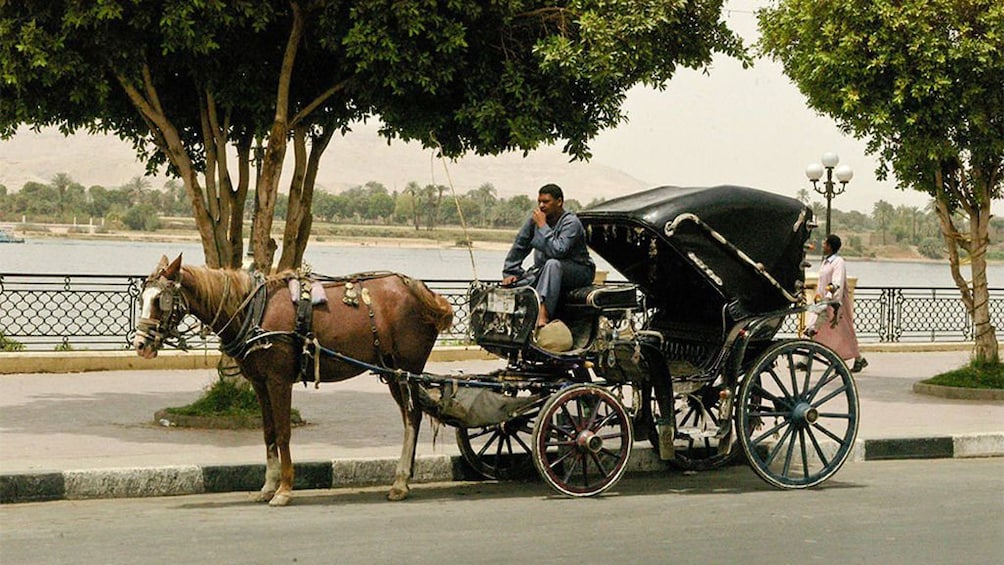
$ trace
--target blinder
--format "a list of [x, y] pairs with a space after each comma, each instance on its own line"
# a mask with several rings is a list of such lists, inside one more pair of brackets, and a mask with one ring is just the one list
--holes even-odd
[[138, 320], [136, 328], [137, 335], [150, 343], [154, 349], [159, 349], [167, 339], [179, 338], [178, 347], [184, 349], [184, 343], [178, 330], [178, 326], [188, 313], [188, 307], [181, 292], [180, 283], [161, 276], [154, 279], [148, 279], [144, 284], [142, 289], [143, 293], [149, 288], [159, 289], [160, 291], [156, 298], [158, 308], [161, 313], [160, 318], [142, 317]]

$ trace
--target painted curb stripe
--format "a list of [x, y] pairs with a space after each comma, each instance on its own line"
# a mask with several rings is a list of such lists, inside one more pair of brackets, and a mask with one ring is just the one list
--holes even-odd
[[929, 438], [888, 439], [872, 440], [865, 440], [865, 461], [902, 459], [952, 458], [954, 454], [954, 443], [952, 437], [936, 437]]
[[[265, 464], [192, 466], [83, 470], [54, 472], [0, 474], [0, 504], [71, 499], [165, 496], [248, 491], [253, 492], [261, 488], [265, 470]], [[923, 438], [858, 440], [855, 445], [851, 461], [983, 457], [1004, 457], [1004, 432]], [[294, 490], [304, 490], [381, 485], [391, 485], [398, 459], [361, 459], [295, 463]], [[475, 480], [479, 479], [460, 456], [437, 455], [417, 458], [413, 483]], [[645, 473], [665, 470], [665, 466], [651, 448], [636, 446], [629, 462], [628, 473]]]

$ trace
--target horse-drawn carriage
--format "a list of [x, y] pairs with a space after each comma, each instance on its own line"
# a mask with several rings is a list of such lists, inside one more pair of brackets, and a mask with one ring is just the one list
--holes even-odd
[[803, 339], [774, 339], [785, 318], [806, 311], [803, 287], [806, 245], [812, 226], [812, 212], [796, 200], [747, 188], [725, 186], [710, 188], [658, 188], [614, 200], [579, 213], [591, 248], [626, 278], [628, 283], [597, 284], [565, 295], [557, 317], [569, 328], [572, 344], [563, 351], [548, 350], [536, 343], [533, 332], [537, 300], [534, 290], [477, 286], [471, 293], [471, 326], [478, 345], [507, 359], [509, 365], [494, 378], [521, 383], [505, 392], [518, 398], [530, 391], [529, 399], [502, 422], [457, 429], [458, 444], [467, 461], [487, 478], [514, 476], [528, 453], [541, 477], [555, 490], [573, 496], [594, 495], [612, 486], [623, 473], [635, 439], [649, 439], [662, 458], [686, 470], [710, 469], [727, 463], [739, 454], [738, 444], [758, 476], [782, 489], [814, 486], [832, 476], [849, 456], [856, 436], [858, 404], [855, 384], [845, 363], [825, 346]]
[[212, 328], [254, 386], [263, 407], [267, 469], [259, 499], [279, 506], [290, 501], [293, 469], [289, 449], [289, 386], [299, 377], [317, 382], [342, 380], [368, 370], [387, 380], [404, 416], [405, 442], [389, 499], [407, 497], [419, 421], [424, 411], [457, 428], [458, 445], [466, 461], [484, 477], [501, 479], [517, 475], [531, 463], [549, 486], [568, 496], [594, 496], [615, 485], [625, 471], [636, 439], [650, 441], [661, 458], [683, 469], [698, 470], [720, 467], [742, 452], [760, 478], [780, 488], [805, 488], [826, 480], [842, 466], [852, 450], [859, 422], [856, 386], [846, 364], [826, 346], [807, 340], [775, 338], [784, 320], [805, 311], [804, 274], [806, 245], [813, 225], [811, 210], [796, 200], [748, 188], [723, 186], [710, 188], [657, 188], [607, 202], [580, 213], [590, 247], [628, 280], [576, 289], [563, 297], [556, 313], [565, 338], [546, 343], [535, 329], [539, 300], [533, 288], [507, 288], [475, 282], [470, 289], [470, 325], [476, 344], [506, 360], [506, 367], [485, 375], [438, 375], [422, 372], [437, 332], [449, 324], [451, 307], [417, 281], [399, 275], [374, 273], [318, 280], [286, 273], [261, 282], [245, 272], [186, 267], [164, 260], [145, 285], [136, 345], [139, 354], [152, 357], [162, 342], [176, 335], [180, 319], [190, 312]]

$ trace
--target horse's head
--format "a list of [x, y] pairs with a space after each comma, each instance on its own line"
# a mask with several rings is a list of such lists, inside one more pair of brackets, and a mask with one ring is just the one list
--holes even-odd
[[143, 285], [141, 295], [141, 315], [137, 324], [134, 345], [138, 355], [147, 359], [154, 358], [166, 338], [178, 335], [178, 326], [189, 310], [181, 288], [181, 254], [169, 265], [167, 257], [162, 257], [159, 264]]

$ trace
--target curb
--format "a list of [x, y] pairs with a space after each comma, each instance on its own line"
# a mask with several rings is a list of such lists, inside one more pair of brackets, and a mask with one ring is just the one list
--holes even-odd
[[954, 387], [950, 386], [928, 384], [923, 382], [917, 382], [913, 384], [912, 390], [916, 393], [948, 399], [987, 401], [1004, 401], [1004, 389], [981, 389]]
[[[180, 466], [32, 472], [0, 474], [0, 504], [69, 500], [148, 497], [237, 492], [255, 492], [260, 488], [265, 471], [265, 464]], [[849, 460], [854, 462], [911, 459], [1004, 457], [1004, 432], [920, 438], [857, 440]], [[397, 463], [397, 458], [340, 460], [295, 463], [294, 490], [321, 489], [391, 485]], [[413, 483], [481, 480], [459, 456], [438, 455], [416, 458]], [[626, 473], [632, 474], [664, 471], [668, 467], [649, 446], [638, 446], [632, 452]]]

